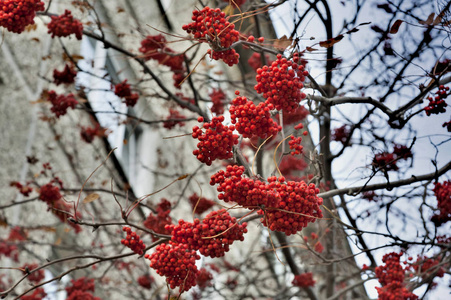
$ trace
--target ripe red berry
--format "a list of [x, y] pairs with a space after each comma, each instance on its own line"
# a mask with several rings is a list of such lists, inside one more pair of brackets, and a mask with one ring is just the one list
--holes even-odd
[[132, 93], [130, 84], [127, 83], [127, 79], [126, 78], [123, 82], [119, 83], [114, 86], [114, 93], [119, 97], [124, 99], [124, 103], [128, 106], [131, 107], [135, 106], [140, 96], [136, 93]]

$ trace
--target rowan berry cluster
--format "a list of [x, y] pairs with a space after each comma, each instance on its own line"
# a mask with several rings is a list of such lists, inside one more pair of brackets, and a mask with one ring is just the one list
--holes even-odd
[[72, 285], [65, 288], [67, 293], [67, 300], [77, 300], [81, 299], [92, 300], [102, 300], [98, 297], [96, 297], [91, 294], [95, 292], [95, 290], [94, 279], [89, 279], [85, 277], [82, 277], [76, 280], [71, 280]]
[[139, 98], [139, 97], [138, 93], [132, 93], [130, 84], [127, 83], [127, 79], [126, 78], [123, 82], [119, 83], [114, 86], [114, 93], [119, 97], [124, 99], [124, 103], [128, 106], [131, 107], [135, 106]]
[[[254, 52], [250, 57], [248, 60], [248, 64], [256, 73], [257, 71], [257, 69], [262, 67], [263, 65], [261, 57], [261, 54], [257, 52]], [[269, 55], [265, 55], [267, 65], [271, 65], [272, 61], [270, 60]], [[253, 39], [249, 40], [248, 38], [248, 41], [253, 41]]]
[[259, 180], [244, 177], [244, 166], [230, 165], [224, 170], [220, 170], [215, 174], [211, 176], [210, 185], [218, 184], [217, 191], [219, 192], [218, 199], [228, 202], [234, 202], [245, 208], [253, 209], [258, 206], [275, 207], [279, 199], [278, 193], [274, 191], [273, 187]]
[[200, 290], [204, 290], [207, 287], [212, 286], [212, 282], [213, 276], [207, 269], [203, 268], [202, 267], [199, 271], [199, 273], [196, 279], [197, 286], [198, 286]]
[[297, 171], [301, 171], [305, 170], [308, 166], [304, 159], [296, 157], [291, 155], [286, 155], [288, 156], [284, 156], [279, 166], [279, 169], [282, 174], [287, 175], [292, 175], [293, 172]]
[[31, 295], [25, 295], [20, 298], [22, 300], [40, 300], [44, 299], [47, 295], [43, 288], [36, 288]]
[[425, 278], [429, 276], [433, 275], [433, 277], [443, 277], [445, 272], [444, 268], [439, 266], [440, 261], [438, 258], [418, 257], [415, 263], [410, 264], [417, 274], [418, 272], [421, 277]]
[[405, 270], [402, 266], [400, 262], [400, 258], [403, 254], [401, 253], [390, 252], [392, 253], [385, 254], [382, 260], [385, 264], [381, 266], [376, 267], [375, 272], [376, 276], [381, 284], [383, 288], [376, 288], [378, 292], [380, 300], [405, 299], [410, 300], [417, 299], [417, 296], [410, 292], [404, 285], [405, 274]]
[[179, 127], [183, 127], [185, 124], [186, 123], [181, 120], [185, 120], [183, 119], [187, 118], [178, 111], [176, 109], [170, 108], [169, 111], [170, 114], [169, 115], [166, 119], [167, 120], [163, 123], [163, 127], [167, 129], [171, 129], [175, 127], [177, 124]]
[[159, 64], [164, 65], [169, 67], [172, 72], [174, 72], [173, 78], [175, 87], [181, 89], [180, 85], [185, 77], [186, 70], [184, 66], [184, 59], [185, 59], [183, 54], [178, 54], [173, 50], [167, 46], [167, 39], [161, 34], [152, 36], [152, 35], [147, 36], [141, 43], [141, 47], [139, 49], [140, 52], [144, 54], [144, 58], [148, 60], [152, 59], [158, 61]]
[[296, 275], [292, 282], [293, 285], [296, 286], [303, 288], [309, 287], [313, 287], [314, 286], [316, 282], [313, 278], [313, 274], [310, 272], [306, 272], [308, 273], [304, 273]]
[[201, 221], [199, 219], [195, 219], [193, 223], [187, 222], [183, 220], [179, 220], [179, 224], [167, 226], [171, 229], [172, 242], [175, 243], [187, 245], [190, 249], [198, 251], [203, 255], [214, 258], [215, 257], [223, 257], [229, 250], [229, 246], [238, 240], [243, 242], [244, 238], [243, 234], [247, 232], [247, 223], [239, 224], [236, 219], [231, 217], [225, 209], [211, 212]]
[[211, 112], [216, 114], [217, 115], [222, 115], [224, 112], [224, 108], [226, 97], [226, 96], [222, 89], [218, 88], [220, 89], [213, 89], [213, 90], [209, 95], [213, 104], [211, 108]]
[[192, 207], [196, 214], [200, 215], [211, 208], [215, 205], [215, 202], [204, 197], [200, 197], [195, 193], [189, 197], [189, 201]]
[[362, 193], [362, 198], [363, 198], [369, 201], [378, 201], [379, 199], [378, 195], [373, 191], [366, 191]]
[[331, 134], [331, 140], [335, 141], [340, 142], [344, 145], [349, 138], [351, 133], [351, 131], [348, 125], [347, 126], [346, 124], [342, 126], [334, 129]]
[[152, 276], [148, 275], [141, 275], [137, 280], [138, 284], [145, 289], [151, 289], [152, 285], [155, 280]]
[[62, 198], [59, 187], [52, 184], [54, 183], [50, 182], [40, 187], [40, 192], [39, 199], [43, 201], [49, 205], [51, 205]]
[[75, 82], [75, 78], [77, 74], [77, 71], [69, 65], [67, 63], [63, 71], [59, 71], [55, 69], [53, 72], [53, 81], [56, 85], [65, 84], [71, 84]]
[[304, 106], [300, 105], [295, 110], [288, 112], [284, 111], [283, 116], [283, 123], [284, 125], [288, 125], [299, 122], [303, 121], [309, 114], [309, 112]]
[[[169, 235], [171, 231], [168, 229], [166, 229], [166, 225], [172, 225], [172, 220], [169, 215], [171, 211], [171, 205], [168, 200], [163, 198], [157, 206], [156, 209], [157, 214], [155, 215], [151, 213], [149, 215], [144, 222], [143, 225], [147, 228], [155, 232], [156, 233]], [[152, 235], [152, 241], [158, 239]]]
[[449, 94], [450, 94], [448, 86], [440, 85], [435, 97], [430, 96], [426, 98], [429, 100], [429, 104], [424, 109], [428, 117], [432, 114], [438, 114], [446, 112], [447, 103], [446, 103], [444, 99], [446, 99]]
[[317, 218], [322, 218], [322, 212], [319, 205], [322, 205], [323, 199], [318, 197], [319, 190], [313, 183], [308, 184], [303, 181], [299, 182], [291, 181], [284, 183], [286, 178], [273, 176], [268, 178], [270, 188], [278, 192], [280, 199], [276, 206], [263, 209], [258, 211], [258, 214], [265, 215], [261, 219], [262, 224], [273, 231], [279, 231], [283, 232], [287, 235], [295, 234], [307, 226], [309, 222], [315, 222]]
[[447, 222], [451, 220], [451, 181], [445, 181], [441, 183], [436, 182], [433, 190], [437, 199], [437, 207], [440, 211], [438, 215], [433, 215], [432, 219], [436, 224], [440, 225]]
[[172, 290], [173, 289], [179, 286], [180, 292], [187, 291], [192, 287], [196, 285], [196, 278], [199, 273], [195, 263], [200, 257], [195, 250], [191, 250], [187, 244], [176, 244], [172, 243], [168, 244], [163, 243], [155, 248], [155, 252], [150, 255], [146, 253], [145, 258], [150, 260], [150, 267], [156, 270], [157, 274], [166, 277], [166, 281]]
[[27, 234], [25, 230], [19, 226], [15, 226], [13, 227], [12, 227], [7, 240], [10, 241], [24, 241], [28, 239]]
[[301, 100], [307, 96], [304, 93], [300, 91], [303, 87], [303, 83], [308, 72], [304, 70], [304, 66], [298, 64], [299, 60], [299, 54], [295, 53], [291, 61], [279, 54], [277, 56], [277, 60], [270, 65], [257, 69], [257, 75], [256, 77], [257, 83], [254, 88], [259, 93], [266, 99], [267, 106], [271, 109], [283, 110], [285, 112], [291, 112], [297, 109]]
[[58, 118], [66, 114], [68, 109], [70, 108], [74, 109], [78, 102], [75, 98], [73, 94], [71, 93], [67, 95], [59, 95], [54, 91], [52, 90], [48, 92], [47, 97], [48, 101], [50, 101], [52, 105], [51, 110], [56, 116]]
[[129, 248], [136, 253], [140, 255], [144, 253], [145, 246], [146, 247], [144, 243], [140, 238], [141, 237], [135, 233], [137, 232], [133, 232], [131, 228], [124, 225], [123, 230], [123, 231], [127, 233], [126, 238], [121, 240], [121, 243], [125, 246]]
[[106, 128], [104, 128], [98, 123], [96, 123], [94, 127], [86, 127], [82, 126], [81, 128], [80, 135], [82, 139], [83, 140], [87, 143], [92, 143], [92, 142], [96, 136], [97, 137], [101, 138], [107, 136], [109, 132]]
[[0, 240], [0, 255], [3, 255], [12, 259], [13, 261], [18, 262], [19, 258], [19, 250], [17, 246], [9, 242], [11, 241], [7, 240]]
[[33, 190], [28, 184], [24, 185], [23, 186], [20, 182], [14, 181], [10, 182], [10, 184], [11, 187], [16, 187], [20, 193], [26, 197], [28, 197]]
[[220, 8], [213, 9], [208, 6], [199, 11], [194, 9], [192, 18], [193, 22], [182, 26], [182, 29], [194, 35], [194, 38], [200, 41], [209, 43], [211, 49], [208, 50], [208, 53], [212, 59], [217, 60], [221, 59], [231, 67], [239, 62], [239, 54], [234, 49], [230, 49], [233, 43], [237, 42], [239, 39], [239, 32], [235, 29], [235, 25], [229, 22], [224, 12], [222, 12]]
[[448, 132], [451, 132], [451, 121], [447, 122], [446, 122], [442, 124], [442, 127], [446, 128]]
[[42, 269], [32, 272], [35, 269], [39, 267], [39, 265], [35, 263], [31, 263], [33, 264], [26, 264], [23, 266], [21, 268], [25, 274], [30, 274], [26, 277], [29, 281], [37, 284], [45, 278], [44, 270]]
[[407, 146], [395, 144], [394, 147], [393, 153], [385, 152], [380, 153], [375, 155], [372, 163], [373, 167], [379, 169], [387, 171], [392, 171], [390, 170], [396, 171], [400, 169], [397, 165], [397, 161], [403, 159], [405, 160], [414, 156], [411, 151]]
[[77, 19], [73, 17], [70, 10], [65, 10], [64, 14], [57, 16], [52, 16], [49, 24], [48, 25], [48, 33], [51, 33], [52, 38], [56, 37], [66, 37], [74, 33], [78, 40], [82, 40], [83, 30], [83, 24]]
[[[224, 116], [220, 116], [218, 117], [213, 117], [211, 122], [207, 122], [202, 125], [204, 131], [198, 126], [194, 126], [193, 129], [192, 137], [198, 139], [197, 149], [192, 152], [198, 160], [210, 166], [215, 159], [229, 159], [233, 157], [233, 146], [238, 144], [238, 135], [234, 134], [235, 127], [233, 125], [229, 126], [223, 125], [224, 120]], [[203, 118], [199, 116], [198, 121], [203, 123]]]
[[[256, 106], [254, 103], [243, 96], [238, 96], [233, 100], [229, 110], [231, 115], [231, 121], [235, 126], [236, 130], [246, 138], [250, 138], [254, 136], [257, 136], [264, 139], [270, 136], [275, 136], [283, 128], [271, 119], [270, 110], [264, 103], [260, 103]], [[239, 95], [238, 90], [235, 94]]]
[[37, 0], [24, 0], [20, 1], [14, 0], [4, 0], [0, 5], [0, 26], [5, 28], [9, 31], [15, 33], [22, 33], [25, 29], [26, 26], [34, 24], [34, 18], [37, 11], [44, 11], [44, 2]]
[[290, 154], [292, 155], [292, 156], [301, 154], [303, 151], [303, 147], [304, 146], [300, 145], [302, 141], [302, 137], [299, 137], [291, 136], [290, 139], [289, 143], [288, 141], [289, 147], [292, 150]]

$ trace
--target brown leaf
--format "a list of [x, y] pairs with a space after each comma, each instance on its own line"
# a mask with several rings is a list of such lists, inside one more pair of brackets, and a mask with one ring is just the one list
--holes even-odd
[[181, 176], [176, 180], [182, 180], [188, 177], [190, 174], [186, 174]]
[[306, 47], [306, 50], [310, 52], [316, 51], [319, 50], [311, 47], [310, 47]]
[[31, 40], [36, 42], [40, 42], [40, 40], [38, 38], [34, 37], [32, 38], [31, 39]]
[[1, 217], [0, 220], [0, 226], [3, 227], [8, 227], [8, 223], [6, 219], [7, 218]]
[[433, 22], [432, 25], [437, 25], [441, 23], [442, 21], [442, 15], [438, 15]]
[[37, 29], [37, 24], [35, 23], [36, 24], [32, 24], [25, 27], [25, 31], [27, 32], [34, 31]]
[[428, 17], [426, 21], [419, 21], [420, 24], [425, 25], [431, 25], [434, 21], [435, 13], [431, 13]]
[[392, 34], [396, 34], [398, 31], [400, 27], [400, 26], [403, 22], [403, 20], [396, 20], [394, 24], [392, 26], [389, 33]]
[[92, 193], [90, 194], [84, 198], [83, 202], [84, 204], [92, 202], [96, 200], [100, 197], [100, 195], [96, 193]]
[[275, 40], [273, 47], [278, 49], [283, 50], [287, 49], [293, 43], [293, 39], [291, 38], [289, 38], [285, 35], [279, 39]]
[[125, 9], [121, 7], [118, 7], [117, 9], [117, 13], [120, 13], [125, 12]]
[[338, 36], [328, 40], [319, 42], [319, 44], [321, 47], [328, 48], [332, 47], [332, 46], [340, 41], [344, 38], [344, 35], [340, 34], [342, 35], [338, 35]]

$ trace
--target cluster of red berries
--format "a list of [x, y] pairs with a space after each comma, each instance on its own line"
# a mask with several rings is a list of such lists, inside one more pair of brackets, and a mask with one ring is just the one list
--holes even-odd
[[226, 96], [222, 89], [218, 88], [220, 89], [213, 89], [213, 90], [209, 95], [213, 104], [211, 108], [211, 112], [216, 114], [217, 115], [222, 115], [224, 112], [224, 108], [226, 97]]
[[20, 33], [24, 31], [26, 26], [34, 24], [34, 18], [37, 11], [44, 11], [44, 2], [37, 0], [24, 0], [20, 1], [14, 0], [4, 0], [0, 5], [0, 26], [5, 27], [8, 31], [16, 33]]
[[59, 95], [54, 91], [52, 90], [48, 92], [47, 96], [48, 101], [50, 101], [52, 105], [51, 110], [56, 116], [58, 118], [66, 114], [68, 109], [70, 108], [74, 109], [78, 102], [75, 98], [73, 94], [71, 93], [67, 95]]
[[200, 257], [195, 250], [191, 250], [187, 244], [172, 244], [174, 243], [167, 244], [163, 243], [155, 248], [155, 252], [150, 255], [146, 253], [145, 258], [150, 260], [150, 267], [156, 270], [157, 274], [166, 277], [166, 281], [172, 290], [173, 289], [180, 286], [180, 292], [187, 291], [192, 287], [196, 285], [196, 278], [199, 273], [195, 263]]
[[28, 197], [33, 190], [32, 187], [28, 186], [28, 184], [24, 185], [23, 186], [20, 182], [14, 181], [10, 182], [10, 184], [11, 187], [16, 187], [20, 193], [26, 197]]
[[40, 187], [40, 192], [39, 199], [43, 201], [49, 205], [51, 205], [62, 198], [59, 187], [52, 184], [54, 183], [50, 182]]
[[290, 175], [293, 173], [292, 172], [305, 170], [308, 166], [308, 164], [301, 158], [300, 158], [290, 155], [286, 156], [284, 156], [279, 166], [279, 169], [282, 174], [286, 175]]
[[247, 223], [239, 224], [236, 219], [231, 217], [229, 213], [224, 209], [211, 212], [201, 221], [199, 219], [195, 219], [193, 223], [184, 221], [182, 218], [177, 225], [170, 225], [167, 227], [171, 229], [172, 242], [175, 243], [186, 245], [192, 250], [198, 250], [202, 255], [214, 258], [215, 257], [223, 257], [229, 250], [229, 246], [238, 240], [243, 242], [244, 238], [243, 234], [247, 232]]
[[[151, 213], [149, 215], [144, 222], [143, 225], [147, 228], [155, 232], [156, 233], [169, 235], [171, 231], [168, 229], [166, 229], [166, 225], [172, 225], [172, 220], [169, 215], [171, 211], [171, 204], [168, 200], [163, 198], [157, 206], [156, 209], [157, 214], [155, 215]], [[158, 239], [153, 236], [152, 235], [152, 241]]]
[[137, 280], [138, 284], [145, 289], [151, 289], [152, 285], [155, 280], [152, 276], [148, 275], [141, 275]]
[[232, 6], [237, 7], [241, 6], [242, 5], [247, 1], [245, 0], [223, 0], [223, 2], [227, 2], [231, 4]]
[[267, 207], [258, 211], [258, 214], [265, 215], [261, 218], [261, 222], [272, 231], [279, 231], [283, 232], [287, 235], [295, 234], [307, 226], [309, 222], [315, 222], [317, 218], [323, 217], [320, 205], [322, 205], [323, 199], [317, 196], [319, 189], [312, 183], [308, 184], [303, 181], [298, 182], [292, 181], [285, 182], [285, 178], [272, 176], [268, 178], [269, 186], [278, 193], [280, 199], [275, 207]]
[[[198, 139], [197, 149], [192, 152], [198, 160], [210, 166], [215, 159], [229, 159], [233, 157], [233, 146], [238, 144], [238, 135], [234, 134], [235, 127], [233, 125], [229, 126], [226, 126], [221, 123], [225, 120], [224, 116], [219, 116], [217, 117], [213, 117], [211, 122], [204, 123], [202, 127], [206, 130], [203, 132], [199, 126], [194, 126], [193, 129], [192, 137]], [[203, 122], [203, 118], [199, 116], [198, 121]]]
[[200, 197], [195, 193], [189, 197], [189, 201], [192, 207], [196, 214], [200, 215], [211, 208], [215, 205], [215, 202], [204, 197]]
[[420, 276], [424, 278], [432, 275], [435, 277], [443, 277], [445, 272], [444, 268], [439, 266], [440, 260], [437, 258], [418, 257], [416, 261], [417, 262], [412, 263], [411, 266], [415, 271], [415, 272], [420, 273]]
[[438, 215], [433, 215], [432, 220], [438, 225], [440, 225], [447, 222], [451, 220], [451, 181], [445, 181], [441, 183], [436, 182], [433, 191], [437, 199], [437, 207], [440, 212]]
[[379, 196], [374, 192], [376, 191], [366, 191], [362, 193], [362, 198], [363, 198], [369, 201], [377, 201], [379, 200]]
[[12, 259], [13, 261], [18, 262], [19, 258], [19, 250], [17, 246], [13, 244], [12, 245], [9, 241], [3, 240], [0, 239], [0, 255], [3, 255]]
[[442, 127], [446, 128], [448, 132], [451, 132], [451, 121], [447, 122], [446, 122], [442, 124]]
[[24, 241], [28, 239], [26, 231], [22, 228], [18, 226], [13, 226], [15, 227], [12, 227], [8, 237], [8, 241]]
[[170, 108], [169, 111], [170, 114], [169, 115], [166, 119], [167, 120], [163, 123], [163, 127], [167, 129], [171, 129], [175, 127], [177, 124], [179, 127], [183, 127], [185, 124], [186, 123], [181, 120], [185, 120], [183, 119], [187, 118], [178, 111], [176, 109]]
[[413, 154], [409, 148], [403, 145], [395, 145], [393, 153], [383, 152], [375, 155], [372, 164], [374, 168], [381, 169], [387, 171], [391, 171], [391, 170], [395, 171], [399, 170], [397, 163], [398, 160], [412, 158]]
[[303, 83], [308, 72], [304, 70], [304, 66], [298, 64], [299, 60], [299, 54], [295, 53], [291, 61], [279, 54], [277, 56], [277, 60], [270, 65], [257, 69], [257, 75], [256, 77], [257, 83], [254, 88], [258, 93], [262, 94], [265, 99], [268, 106], [271, 110], [273, 108], [268, 105], [273, 105], [278, 110], [282, 110], [285, 112], [291, 112], [297, 109], [301, 100], [307, 96], [304, 93], [300, 91], [303, 87]]
[[[75, 231], [77, 233], [81, 232], [82, 230], [81, 226], [75, 223], [68, 220], [68, 218], [72, 216], [73, 215], [69, 212], [73, 209], [73, 204], [65, 202], [62, 198], [60, 200], [53, 202], [53, 204], [49, 204], [47, 210], [52, 212], [56, 217], [60, 219], [61, 222], [69, 224]], [[80, 212], [77, 212], [77, 218], [81, 217], [81, 216]]]
[[319, 253], [321, 253], [324, 251], [324, 247], [320, 241], [319, 240], [319, 236], [314, 232], [312, 232], [311, 235], [310, 239], [306, 236], [305, 235], [304, 240], [305, 242], [311, 244], [309, 245], [313, 245], [314, 250]]
[[73, 18], [70, 10], [65, 10], [64, 14], [57, 16], [52, 16], [49, 24], [48, 25], [48, 33], [51, 33], [52, 38], [56, 37], [66, 37], [74, 33], [78, 40], [82, 40], [83, 30], [83, 26], [81, 22], [77, 19]]
[[345, 124], [344, 126], [338, 127], [334, 129], [333, 130], [331, 134], [331, 140], [335, 141], [340, 142], [344, 145], [349, 138], [351, 133], [349, 126]]
[[[257, 69], [262, 67], [263, 65], [261, 57], [261, 54], [257, 52], [254, 52], [250, 57], [248, 60], [248, 63], [251, 68], [256, 72], [257, 72]], [[265, 55], [266, 61], [269, 66], [272, 62], [269, 57], [269, 55]], [[251, 40], [252, 42], [252, 39]]]
[[312, 287], [314, 286], [316, 282], [313, 278], [313, 274], [310, 272], [306, 272], [308, 273], [304, 273], [296, 275], [292, 282], [293, 285], [296, 286], [303, 288], [308, 287]]
[[126, 238], [121, 240], [121, 243], [125, 246], [129, 248], [136, 253], [140, 255], [142, 255], [146, 246], [142, 240], [141, 240], [139, 235], [137, 235], [135, 231], [134, 233], [131, 228], [124, 225], [123, 230], [123, 231], [127, 233]]
[[53, 81], [56, 85], [65, 84], [71, 84], [75, 82], [75, 78], [77, 74], [77, 71], [69, 65], [67, 63], [63, 71], [59, 71], [55, 69], [53, 72]]
[[76, 280], [71, 280], [72, 285], [65, 288], [67, 293], [67, 300], [77, 300], [81, 299], [90, 300], [102, 300], [98, 297], [96, 297], [91, 294], [95, 292], [95, 288], [94, 279], [89, 279], [85, 277], [82, 277]]
[[181, 83], [185, 77], [186, 70], [184, 66], [184, 59], [185, 59], [183, 54], [178, 54], [173, 50], [167, 46], [167, 39], [161, 34], [152, 36], [152, 35], [147, 36], [141, 43], [141, 47], [139, 49], [140, 52], [144, 54], [144, 58], [148, 60], [152, 59], [158, 61], [158, 63], [169, 67], [172, 72], [174, 72], [173, 78], [175, 87], [181, 89]]
[[196, 10], [193, 11], [192, 22], [187, 25], [183, 25], [182, 29], [194, 35], [194, 38], [199, 40], [202, 42], [208, 42], [210, 46], [208, 53], [212, 59], [218, 60], [221, 59], [230, 66], [237, 64], [239, 60], [239, 54], [234, 49], [230, 49], [233, 43], [237, 42], [239, 39], [239, 32], [235, 29], [235, 25], [229, 22], [224, 12], [222, 12], [219, 8], [213, 9], [207, 6], [200, 11]]
[[127, 83], [127, 79], [126, 78], [123, 82], [119, 83], [114, 86], [114, 93], [119, 97], [124, 99], [124, 104], [125, 102], [126, 106], [133, 107], [137, 102], [139, 98], [139, 97], [138, 93], [132, 93], [130, 84]]
[[199, 271], [199, 273], [196, 279], [197, 286], [198, 286], [200, 290], [204, 290], [207, 287], [212, 286], [212, 282], [213, 276], [207, 269], [203, 268], [202, 267]]
[[[303, 151], [303, 146], [301, 145], [302, 139], [302, 137], [298, 137], [292, 136], [290, 137], [290, 141], [288, 142], [290, 150], [292, 150], [290, 154], [292, 155], [292, 156], [301, 154]], [[301, 124], [302, 126], [302, 123]]]
[[211, 176], [210, 185], [218, 184], [217, 191], [219, 192], [218, 199], [228, 202], [234, 202], [243, 207], [253, 209], [258, 206], [275, 207], [279, 200], [279, 196], [277, 192], [274, 192], [273, 187], [259, 180], [244, 177], [244, 166], [228, 165], [225, 170], [220, 170]]
[[235, 126], [236, 130], [246, 138], [250, 138], [254, 136], [257, 136], [264, 139], [270, 136], [275, 136], [282, 129], [271, 117], [270, 112], [270, 108], [265, 105], [265, 103], [260, 103], [256, 106], [253, 102], [248, 100], [245, 96], [240, 96], [238, 91], [234, 92], [238, 97], [233, 100], [229, 110], [231, 117], [231, 121]]
[[40, 300], [44, 299], [47, 295], [43, 288], [36, 288], [31, 295], [25, 295], [20, 298], [22, 300]]
[[410, 292], [404, 285], [405, 274], [405, 270], [402, 266], [400, 262], [400, 258], [403, 254], [401, 253], [390, 252], [392, 253], [385, 254], [382, 260], [385, 265], [380, 266], [376, 267], [375, 272], [376, 276], [381, 284], [383, 288], [376, 288], [379, 295], [379, 299], [383, 300], [400, 299], [405, 299], [410, 300], [417, 299], [417, 296]]
[[26, 264], [23, 266], [21, 268], [25, 274], [30, 274], [26, 277], [29, 281], [37, 284], [45, 278], [44, 270], [42, 269], [32, 272], [35, 269], [39, 267], [39, 265], [35, 263], [31, 263], [33, 264]]
[[432, 114], [438, 114], [446, 112], [447, 103], [446, 103], [444, 99], [446, 99], [449, 94], [449, 88], [448, 86], [440, 85], [435, 97], [430, 96], [426, 98], [429, 100], [429, 104], [424, 109], [428, 117]]
[[288, 112], [284, 112], [283, 115], [283, 123], [284, 125], [288, 125], [302, 121], [308, 116], [309, 112], [304, 106], [300, 105], [295, 110]]
[[86, 127], [82, 126], [81, 128], [80, 135], [82, 139], [83, 140], [87, 143], [92, 143], [92, 142], [96, 136], [97, 137], [101, 138], [107, 136], [109, 132], [108, 129], [104, 128], [98, 123], [96, 123], [94, 127]]

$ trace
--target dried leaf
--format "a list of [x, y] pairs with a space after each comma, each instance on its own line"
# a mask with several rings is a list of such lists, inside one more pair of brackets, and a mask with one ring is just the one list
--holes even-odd
[[35, 23], [36, 24], [32, 24], [25, 27], [25, 31], [27, 32], [34, 31], [37, 29], [37, 24]]
[[189, 175], [190, 174], [186, 174], [181, 176], [176, 180], [182, 180], [188, 177]]
[[125, 12], [125, 9], [121, 7], [118, 7], [117, 9], [117, 13], [120, 13]]
[[433, 22], [432, 25], [437, 25], [441, 23], [442, 21], [442, 15], [438, 15]]
[[340, 34], [342, 35], [338, 35], [338, 36], [328, 40], [319, 42], [319, 44], [321, 47], [328, 48], [332, 47], [332, 46], [340, 41], [344, 38], [344, 35]]
[[273, 47], [278, 49], [283, 50], [287, 49], [293, 43], [293, 39], [291, 38], [289, 38], [285, 35], [278, 39], [274, 41]]
[[6, 218], [2, 217], [1, 219], [0, 217], [0, 226], [3, 227], [8, 227], [8, 224]]
[[403, 22], [403, 20], [396, 20], [394, 24], [392, 26], [389, 33], [392, 34], [396, 34], [398, 31], [400, 27], [400, 26]]
[[310, 52], [316, 51], [319, 50], [311, 47], [310, 47], [306, 47], [306, 50]]
[[55, 241], [54, 245], [57, 246], [58, 246], [62, 243], [62, 239], [60, 238], [59, 238]]
[[425, 25], [431, 25], [434, 21], [435, 13], [431, 13], [428, 17], [426, 21], [419, 21], [420, 24]]
[[96, 200], [100, 197], [100, 195], [96, 193], [92, 193], [90, 194], [84, 198], [83, 202], [84, 204], [92, 202]]
[[40, 40], [38, 38], [34, 37], [32, 38], [31, 39], [31, 40], [36, 42], [40, 42]]

